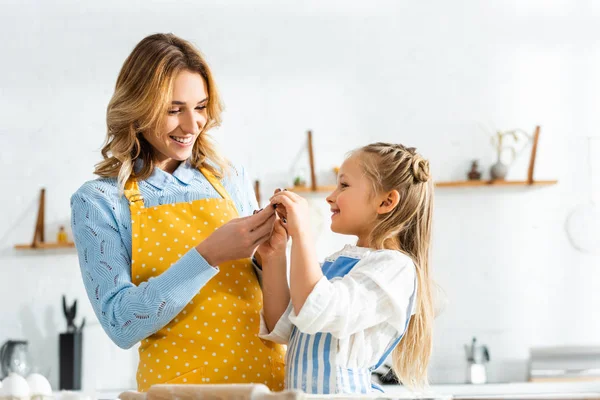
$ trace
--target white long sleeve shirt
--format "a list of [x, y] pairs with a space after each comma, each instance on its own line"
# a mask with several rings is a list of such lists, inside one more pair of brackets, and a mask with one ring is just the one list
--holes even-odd
[[327, 258], [322, 266], [324, 275], [307, 298], [299, 314], [295, 313], [291, 304], [270, 333], [261, 314], [260, 338], [288, 345], [286, 369], [286, 387], [312, 393], [367, 393], [375, 389], [370, 380], [371, 371], [379, 366], [399, 342], [407, 327], [414, 310], [416, 298], [416, 273], [414, 264], [410, 257], [398, 251], [370, 249], [347, 245], [342, 250]]

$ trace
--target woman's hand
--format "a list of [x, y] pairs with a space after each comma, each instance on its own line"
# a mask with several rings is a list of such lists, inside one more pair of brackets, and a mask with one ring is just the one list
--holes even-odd
[[276, 216], [273, 207], [266, 207], [265, 209], [251, 216], [231, 220], [216, 230], [208, 237], [195, 247], [196, 249], [210, 265], [215, 266], [219, 265], [227, 261], [251, 257], [258, 246], [270, 238]]
[[262, 265], [268, 264], [270, 260], [285, 258], [288, 236], [286, 229], [281, 218], [280, 219], [277, 215], [270, 238], [261, 244], [256, 251], [261, 259]]
[[304, 198], [295, 193], [286, 190], [275, 193], [269, 201], [276, 206], [278, 212], [282, 217], [282, 219], [289, 235], [293, 238], [303, 233], [307, 233], [310, 231], [308, 202]]

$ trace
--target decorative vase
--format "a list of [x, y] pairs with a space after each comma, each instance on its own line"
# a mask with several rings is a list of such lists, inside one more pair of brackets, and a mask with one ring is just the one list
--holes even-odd
[[503, 180], [506, 178], [508, 171], [508, 166], [500, 161], [499, 159], [495, 164], [491, 167], [490, 172], [492, 180]]
[[469, 180], [479, 180], [481, 177], [481, 173], [482, 172], [478, 171], [478, 162], [477, 160], [473, 160], [472, 162], [471, 169], [468, 173], [467, 176]]

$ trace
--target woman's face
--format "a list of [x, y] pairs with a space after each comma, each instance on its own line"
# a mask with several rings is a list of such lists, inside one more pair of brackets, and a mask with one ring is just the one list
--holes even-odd
[[144, 131], [143, 136], [155, 148], [157, 166], [167, 172], [171, 173], [176, 169], [180, 162], [188, 159], [191, 155], [194, 144], [207, 121], [207, 114], [206, 107], [208, 102], [206, 85], [201, 75], [192, 71], [183, 70], [175, 77], [173, 89], [173, 98], [167, 115], [161, 127], [157, 133]]

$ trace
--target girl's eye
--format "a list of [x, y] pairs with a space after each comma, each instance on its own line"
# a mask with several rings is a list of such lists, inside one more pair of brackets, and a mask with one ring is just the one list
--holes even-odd
[[202, 111], [207, 108], [206, 107], [204, 104], [204, 106], [200, 106], [196, 107], [196, 110], [201, 111]]
[[180, 110], [182, 109], [172, 109], [168, 111], [169, 116], [170, 115], [174, 115], [182, 111]]
[[343, 188], [349, 187], [349, 185], [345, 183], [340, 183], [340, 186]]

